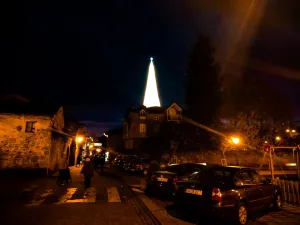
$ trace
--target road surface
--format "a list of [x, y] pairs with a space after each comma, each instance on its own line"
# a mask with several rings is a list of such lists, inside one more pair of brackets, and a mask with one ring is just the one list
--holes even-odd
[[27, 225], [81, 225], [85, 224], [92, 225], [101, 224], [136, 225], [157, 224], [157, 222], [151, 213], [145, 209], [139, 200], [123, 181], [121, 177], [114, 173], [112, 173], [108, 170], [102, 175], [95, 175], [92, 181], [92, 188], [85, 190], [82, 183], [82, 178], [79, 173], [79, 169], [75, 168], [72, 171], [73, 183], [67, 186], [57, 187], [55, 178], [39, 179], [31, 181], [21, 180], [16, 179], [12, 180], [0, 181], [0, 225], [14, 225], [18, 224]]

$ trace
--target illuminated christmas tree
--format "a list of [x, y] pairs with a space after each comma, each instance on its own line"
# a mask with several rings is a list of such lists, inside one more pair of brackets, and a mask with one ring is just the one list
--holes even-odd
[[161, 107], [160, 101], [158, 93], [156, 78], [155, 74], [155, 70], [153, 62], [153, 58], [151, 56], [150, 61], [150, 63], [148, 73], [147, 82], [144, 99], [143, 104], [145, 106], [148, 108], [151, 107]]

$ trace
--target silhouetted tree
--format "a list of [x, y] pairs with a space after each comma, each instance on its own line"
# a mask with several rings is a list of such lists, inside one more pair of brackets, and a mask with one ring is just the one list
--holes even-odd
[[218, 77], [219, 68], [215, 61], [213, 57], [214, 49], [211, 44], [209, 38], [199, 35], [197, 42], [192, 51], [189, 58], [187, 72], [186, 100], [186, 104], [188, 109], [187, 113], [190, 118], [196, 121], [205, 125], [210, 125], [214, 122], [214, 118], [217, 114], [219, 108], [220, 102], [220, 83]]
[[[214, 122], [217, 116], [220, 106], [221, 101], [220, 84], [219, 77], [218, 79], [219, 68], [213, 57], [214, 49], [211, 44], [209, 38], [202, 35], [199, 35], [197, 42], [192, 51], [189, 58], [187, 70], [186, 100], [187, 111], [186, 115], [192, 119], [204, 125], [211, 126]], [[203, 144], [205, 145], [209, 144], [209, 135], [206, 131], [202, 130], [202, 135]]]

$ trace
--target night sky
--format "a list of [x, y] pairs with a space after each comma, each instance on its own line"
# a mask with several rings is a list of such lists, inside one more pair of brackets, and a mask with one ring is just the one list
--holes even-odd
[[[205, 33], [211, 37], [216, 47], [221, 44], [222, 38], [218, 32], [221, 11], [226, 9], [223, 1], [212, 0], [210, 5], [196, 1], [166, 0], [109, 0], [96, 3], [89, 3], [85, 1], [27, 1], [23, 4], [11, 6], [11, 19], [6, 21], [4, 25], [8, 41], [3, 43], [3, 49], [2, 53], [5, 59], [1, 73], [1, 93], [17, 93], [33, 101], [59, 102], [66, 105], [72, 112], [75, 118], [80, 121], [85, 121], [90, 130], [100, 133], [108, 129], [120, 125], [126, 108], [132, 103], [137, 106], [142, 103], [146, 81], [149, 58], [153, 56], [156, 69], [161, 101], [164, 106], [176, 102], [180, 105], [184, 105], [184, 86], [187, 57], [199, 33]], [[299, 19], [295, 16], [300, 9], [296, 7], [296, 1], [290, 4], [279, 5], [279, 1], [273, 0], [267, 8], [260, 27], [252, 45], [251, 56], [257, 60], [272, 63], [297, 72], [291, 79], [282, 74], [270, 76], [270, 82], [275, 85], [279, 85], [281, 91], [289, 96], [293, 105], [297, 106], [295, 95], [300, 96], [299, 79], [300, 63], [294, 59], [299, 58], [300, 46], [300, 26]]]

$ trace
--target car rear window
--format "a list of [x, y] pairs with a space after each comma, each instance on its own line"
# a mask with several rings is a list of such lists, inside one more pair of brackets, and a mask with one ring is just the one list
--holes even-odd
[[181, 169], [180, 170], [180, 166], [176, 165], [172, 166], [168, 166], [163, 169], [165, 171], [177, 173], [179, 173]]
[[195, 164], [181, 164], [183, 165], [178, 165], [168, 166], [164, 169], [162, 170], [176, 173], [181, 176], [182, 176], [191, 174], [196, 171], [201, 171], [204, 166]]
[[199, 172], [199, 177], [200, 181], [206, 183], [217, 182], [226, 183], [230, 181], [232, 181], [232, 177], [233, 177], [232, 171], [220, 168], [218, 169], [203, 169], [203, 170], [200, 174]]

